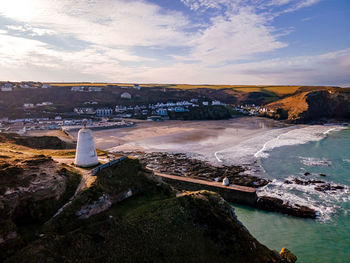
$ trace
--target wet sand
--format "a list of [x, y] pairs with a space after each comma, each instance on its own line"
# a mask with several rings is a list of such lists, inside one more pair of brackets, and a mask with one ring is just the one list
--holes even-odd
[[[215, 156], [215, 152], [258, 136], [274, 129], [283, 127], [286, 125], [270, 119], [254, 117], [243, 117], [228, 120], [210, 121], [175, 121], [153, 122], [140, 122], [134, 127], [117, 129], [94, 131], [95, 142], [97, 147], [104, 150], [115, 151], [143, 151], [150, 152], [155, 151], [178, 152], [185, 153], [206, 159], [212, 162], [218, 162]], [[71, 135], [77, 136], [76, 132]]]

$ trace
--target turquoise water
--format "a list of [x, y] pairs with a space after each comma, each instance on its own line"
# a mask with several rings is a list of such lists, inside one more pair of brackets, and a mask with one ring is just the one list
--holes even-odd
[[[350, 129], [328, 134], [326, 138], [316, 142], [311, 142], [302, 145], [288, 146], [277, 148], [270, 152], [268, 158], [261, 159], [261, 164], [265, 171], [267, 177], [274, 180], [273, 185], [265, 189], [264, 194], [271, 193], [279, 195], [292, 201], [301, 202], [318, 208], [321, 212], [321, 216], [319, 220], [302, 219], [275, 213], [271, 213], [241, 206], [235, 206], [237, 216], [253, 235], [261, 242], [270, 248], [279, 251], [282, 247], [286, 247], [296, 254], [299, 262], [317, 263], [322, 262], [350, 262], [350, 207], [348, 186], [350, 188]], [[316, 179], [339, 185], [345, 186], [346, 190], [322, 193], [314, 190], [313, 186], [301, 187], [297, 185], [286, 185], [282, 183], [286, 178]], [[312, 174], [307, 177], [303, 175], [306, 171]], [[326, 174], [328, 177], [319, 177], [320, 173]]]

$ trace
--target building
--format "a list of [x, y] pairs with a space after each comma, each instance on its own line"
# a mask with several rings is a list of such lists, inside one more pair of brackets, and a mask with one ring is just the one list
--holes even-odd
[[212, 104], [213, 106], [218, 105], [222, 105], [220, 101], [216, 100], [211, 102], [213, 103]]
[[74, 112], [78, 114], [79, 115], [84, 115], [86, 114], [91, 115], [96, 113], [96, 112], [93, 108], [89, 107], [83, 107], [79, 108], [74, 108]]
[[32, 103], [25, 103], [23, 106], [23, 107], [28, 109], [29, 108], [33, 108], [36, 106]]
[[51, 85], [49, 84], [43, 84], [41, 87], [41, 88], [46, 89], [51, 87]]
[[113, 114], [113, 109], [109, 108], [98, 108], [96, 111], [96, 116], [101, 117], [105, 117], [112, 116]]
[[209, 102], [205, 101], [202, 102], [203, 106], [208, 106], [209, 104]]
[[53, 105], [53, 102], [44, 102], [37, 104], [37, 106], [46, 106]]
[[100, 87], [88, 87], [88, 92], [101, 92], [102, 90], [102, 88]]
[[223, 180], [222, 184], [225, 186], [229, 186], [230, 183], [228, 178], [226, 176]]
[[127, 107], [125, 106], [118, 105], [115, 107], [115, 111], [118, 113], [121, 113], [127, 111]]
[[13, 85], [10, 83], [6, 83], [2, 85], [1, 90], [2, 91], [12, 91], [13, 89]]
[[140, 85], [136, 84], [135, 83], [133, 87], [135, 88], [133, 89], [141, 90], [141, 89]]
[[125, 92], [121, 94], [121, 98], [124, 99], [131, 99], [132, 97], [130, 93], [126, 92]]
[[5, 86], [1, 87], [1, 91], [4, 92], [10, 92], [14, 89], [11, 87], [3, 87]]
[[168, 114], [167, 109], [161, 108], [160, 108], [156, 110], [156, 114], [160, 116], [167, 116]]
[[190, 110], [183, 108], [185, 107], [175, 107], [175, 112], [187, 112]]
[[29, 85], [25, 83], [21, 83], [20, 86], [20, 88], [24, 89], [28, 89], [32, 87], [30, 86]]
[[75, 87], [71, 87], [71, 91], [78, 92], [84, 92], [85, 91], [85, 87], [83, 86], [73, 86]]
[[92, 132], [89, 128], [87, 130], [85, 126], [84, 128], [80, 129], [78, 134], [78, 138], [76, 150], [76, 154], [74, 164], [80, 167], [90, 167], [99, 164], [98, 158], [96, 150]]

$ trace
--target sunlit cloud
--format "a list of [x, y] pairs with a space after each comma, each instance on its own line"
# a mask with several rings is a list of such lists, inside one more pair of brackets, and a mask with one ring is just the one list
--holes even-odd
[[[67, 80], [140, 82], [205, 83], [266, 83], [271, 84], [291, 81], [295, 83], [294, 77], [308, 84], [317, 83], [311, 77], [317, 76], [317, 71], [323, 72], [325, 68], [322, 63], [334, 66], [334, 77], [328, 75], [329, 79], [339, 83], [347, 82], [343, 76], [344, 68], [348, 67], [348, 50], [321, 53], [311, 56], [294, 56], [274, 57], [274, 53], [290, 46], [289, 42], [283, 37], [293, 32], [292, 28], [278, 28], [272, 23], [276, 17], [314, 5], [321, 0], [268, 0], [264, 1], [248, 0], [244, 1], [220, 0], [177, 0], [183, 8], [172, 9], [146, 0], [79, 0], [75, 1], [67, 0], [54, 1], [44, 0], [2, 0], [0, 4], [0, 18], [6, 19], [6, 23], [0, 27], [0, 78], [20, 80], [14, 72], [21, 71], [20, 76], [32, 77], [38, 80], [57, 81]], [[337, 82], [335, 78], [343, 80]]]

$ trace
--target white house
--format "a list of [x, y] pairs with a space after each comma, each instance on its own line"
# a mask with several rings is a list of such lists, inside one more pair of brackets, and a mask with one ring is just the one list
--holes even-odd
[[44, 106], [54, 105], [53, 104], [53, 102], [42, 102], [41, 104]]
[[141, 88], [138, 84], [134, 84], [133, 88], [134, 86], [134, 89], [141, 90]]
[[51, 85], [49, 84], [43, 84], [41, 87], [41, 88], [46, 89], [51, 87]]
[[32, 103], [26, 103], [22, 106], [25, 108], [33, 108], [36, 106]]
[[214, 101], [212, 101], [212, 105], [214, 106], [215, 105], [221, 105], [221, 102], [216, 100]]
[[113, 115], [113, 109], [109, 108], [98, 108], [96, 111], [96, 115], [100, 117], [105, 117]]
[[208, 106], [209, 104], [209, 102], [205, 101], [202, 102], [203, 106]]
[[32, 88], [27, 84], [22, 84], [24, 83], [20, 84], [20, 88], [27, 89]]
[[81, 114], [95, 114], [95, 112], [93, 108], [88, 107], [85, 107], [81, 108], [76, 108], [75, 107], [74, 112], [80, 115]]
[[71, 87], [71, 91], [80, 92], [84, 92], [85, 91], [85, 87], [83, 86], [73, 86], [75, 87]]
[[121, 113], [127, 111], [127, 107], [125, 106], [121, 106], [117, 105], [115, 108], [115, 111], [119, 113]]
[[124, 99], [131, 99], [132, 97], [130, 93], [126, 92], [125, 92], [121, 94], [121, 98]]
[[88, 92], [101, 92], [102, 90], [102, 88], [100, 87], [88, 87]]
[[12, 91], [13, 89], [12, 90], [13, 85], [10, 83], [6, 83], [2, 85], [1, 90], [2, 91]]
[[1, 91], [6, 92], [11, 91], [14, 89], [11, 87], [3, 87], [5, 86], [1, 87]]

